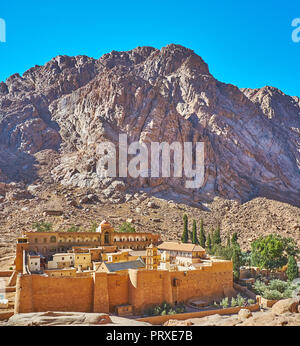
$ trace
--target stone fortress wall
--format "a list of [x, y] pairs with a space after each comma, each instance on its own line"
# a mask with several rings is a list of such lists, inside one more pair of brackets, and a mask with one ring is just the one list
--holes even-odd
[[36, 274], [19, 274], [17, 278], [15, 313], [37, 312], [46, 311], [111, 312], [115, 312], [116, 306], [126, 304], [132, 305], [135, 313], [141, 313], [148, 306], [166, 301], [172, 304], [176, 302], [185, 301], [194, 297], [205, 297], [219, 295], [223, 295], [224, 289], [233, 288], [232, 262], [228, 261], [212, 262], [210, 266], [203, 266], [196, 270], [185, 271], [140, 270], [130, 269], [127, 274], [107, 273], [100, 273], [96, 272], [87, 277], [48, 277]]

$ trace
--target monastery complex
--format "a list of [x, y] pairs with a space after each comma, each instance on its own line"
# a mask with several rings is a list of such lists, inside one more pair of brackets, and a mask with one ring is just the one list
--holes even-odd
[[15, 273], [12, 277], [16, 284], [15, 313], [50, 311], [66, 311], [115, 313], [119, 315], [137, 315], [143, 313], [147, 307], [164, 302], [175, 304], [186, 301], [192, 298], [211, 298], [224, 296], [225, 292], [233, 288], [233, 282], [232, 261], [211, 259], [201, 246], [189, 243], [169, 242], [162, 242], [158, 234], [144, 233], [130, 233], [116, 232], [110, 223], [104, 220], [94, 232], [26, 232], [17, 239], [15, 265]]

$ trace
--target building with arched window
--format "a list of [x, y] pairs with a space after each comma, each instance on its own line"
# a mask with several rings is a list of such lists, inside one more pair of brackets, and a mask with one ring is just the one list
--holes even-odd
[[87, 247], [95, 248], [103, 246], [115, 246], [119, 249], [129, 248], [134, 249], [144, 249], [151, 244], [157, 245], [160, 241], [160, 237], [159, 234], [155, 234], [144, 232], [135, 233], [129, 232], [119, 232], [115, 231], [112, 225], [107, 221], [103, 220], [95, 232], [45, 232], [29, 231], [25, 232], [26, 237], [28, 238], [29, 250], [42, 253], [49, 256], [55, 253], [65, 252], [70, 250], [74, 247]]

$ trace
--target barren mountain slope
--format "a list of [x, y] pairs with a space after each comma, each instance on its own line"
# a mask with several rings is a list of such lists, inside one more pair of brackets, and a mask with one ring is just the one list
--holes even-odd
[[[67, 210], [64, 216], [55, 220], [55, 224], [79, 223], [84, 226], [95, 220], [111, 215], [116, 217], [116, 224], [132, 216], [138, 219], [137, 228], [144, 227], [161, 232], [168, 238], [175, 237], [182, 233], [181, 225], [183, 211], [198, 219], [203, 216], [207, 229], [221, 221], [224, 233], [237, 231], [245, 243], [255, 235], [276, 231], [289, 233], [298, 238], [294, 226], [300, 222], [299, 210], [300, 202], [300, 103], [299, 97], [291, 97], [272, 87], [257, 89], [239, 89], [235, 86], [219, 82], [210, 74], [207, 64], [191, 50], [178, 45], [171, 44], [159, 50], [151, 47], [139, 47], [127, 52], [110, 52], [97, 60], [84, 56], [71, 57], [59, 55], [43, 66], [35, 66], [21, 75], [15, 74], [0, 84], [0, 208], [2, 215], [0, 227], [3, 242], [11, 232], [20, 232], [23, 227], [31, 227], [32, 222], [43, 218], [42, 209], [46, 203], [61, 205]], [[205, 142], [205, 174], [204, 185], [198, 189], [185, 189], [186, 178], [149, 178], [99, 179], [96, 170], [96, 144], [105, 141], [117, 142], [119, 133], [127, 133], [129, 143], [137, 140], [148, 145], [152, 142]], [[159, 209], [150, 209], [130, 195], [147, 193], [148, 198], [159, 198]], [[90, 193], [98, 196], [102, 202], [93, 201], [87, 210], [79, 198]], [[141, 203], [142, 212], [136, 212], [136, 203]], [[39, 187], [27, 189], [30, 183]], [[83, 209], [76, 207], [75, 203], [83, 205]], [[142, 215], [145, 210], [150, 215]]]

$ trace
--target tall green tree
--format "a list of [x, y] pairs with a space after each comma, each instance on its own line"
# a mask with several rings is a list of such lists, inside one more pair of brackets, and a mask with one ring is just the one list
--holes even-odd
[[210, 252], [212, 248], [212, 246], [211, 233], [208, 233], [206, 244], [206, 248], [208, 249], [208, 252]]
[[200, 243], [201, 247], [205, 248], [206, 246], [206, 238], [204, 230], [203, 221], [201, 218], [200, 223]]
[[188, 225], [188, 218], [186, 214], [184, 214], [183, 217], [184, 224], [184, 228], [183, 233], [181, 239], [183, 243], [187, 243], [188, 241], [189, 236]]
[[237, 237], [237, 232], [234, 232], [231, 239], [231, 243], [234, 244], [232, 243], [237, 243], [238, 235]]
[[198, 238], [197, 235], [197, 229], [196, 222], [197, 221], [193, 220], [192, 231], [192, 243], [195, 244], [199, 244]]
[[287, 269], [286, 273], [289, 281], [292, 281], [298, 277], [298, 269], [296, 260], [294, 256], [289, 256], [288, 260]]
[[220, 226], [219, 224], [213, 234], [213, 245], [216, 245], [221, 244], [220, 228]]
[[238, 280], [240, 276], [241, 257], [241, 251], [239, 247], [240, 246], [233, 246], [232, 263], [233, 261], [233, 275], [235, 280]]
[[227, 248], [230, 248], [231, 246], [230, 236], [228, 233], [227, 238]]

